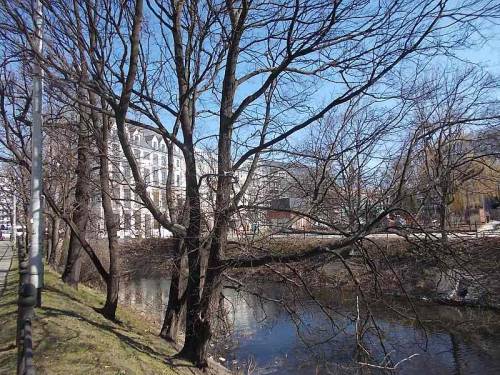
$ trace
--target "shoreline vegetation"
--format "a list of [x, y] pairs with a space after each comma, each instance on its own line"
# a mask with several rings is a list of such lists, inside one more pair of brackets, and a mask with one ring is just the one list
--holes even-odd
[[[261, 280], [278, 282], [294, 280], [300, 284], [301, 275], [307, 275], [312, 289], [316, 286], [326, 286], [347, 291], [356, 291], [357, 285], [370, 294], [393, 296], [448, 305], [489, 308], [495, 310], [500, 310], [500, 238], [492, 237], [451, 241], [448, 253], [440, 251], [438, 255], [433, 246], [440, 246], [437, 240], [418, 245], [409, 243], [402, 238], [389, 238], [380, 238], [364, 243], [363, 248], [352, 248], [351, 252], [353, 256], [346, 260], [345, 265], [336, 258], [325, 256], [290, 266], [277, 264], [272, 267], [262, 267], [247, 269], [231, 270], [228, 274], [246, 285], [257, 283]], [[123, 240], [120, 244], [123, 258], [122, 269], [128, 271], [122, 273], [122, 278], [136, 279], [145, 277], [150, 278], [169, 277], [173, 261], [172, 245], [170, 239]], [[268, 253], [260, 252], [254, 255], [296, 253], [333, 241], [329, 239], [296, 237], [290, 238], [256, 239], [255, 243], [258, 247], [260, 241], [266, 241]], [[100, 281], [92, 271], [90, 260], [86, 258], [82, 271], [82, 279], [89, 285], [101, 289]], [[96, 246], [104, 255], [108, 249], [102, 246]], [[375, 271], [378, 275], [375, 282], [372, 276]]]
[[[103, 317], [97, 309], [105, 299], [95, 279], [88, 282], [89, 286], [82, 285], [76, 290], [64, 284], [54, 270], [47, 268], [42, 309], [37, 309], [34, 325], [35, 362], [39, 374], [87, 374], [99, 369], [99, 374], [201, 374], [202, 372], [187, 362], [174, 359], [177, 348], [159, 338], [157, 323], [144, 318], [143, 314], [132, 307], [119, 306], [118, 312], [119, 322], [111, 322]], [[470, 273], [482, 276], [478, 282], [486, 291], [476, 301], [456, 298], [447, 298], [460, 281], [466, 279], [466, 275], [453, 275], [452, 270], [448, 270], [449, 281], [444, 282], [442, 277], [436, 278], [437, 273], [446, 274], [443, 264], [434, 263], [431, 257], [422, 257], [418, 249], [403, 245], [404, 241], [396, 239], [379, 240], [375, 247], [367, 247], [363, 250], [371, 254], [374, 265], [379, 272], [379, 292], [386, 296], [407, 298], [424, 302], [493, 309], [498, 311], [500, 253], [500, 238], [483, 238], [457, 243], [454, 247], [454, 256], [469, 264]], [[232, 276], [249, 283], [264, 279], [277, 281], [284, 276], [290, 280], [303, 274], [314, 275], [316, 286], [326, 285], [346, 291], [355, 291], [355, 284], [342, 263], [321, 259], [298, 265], [292, 272], [286, 267], [278, 265], [273, 269], [262, 267], [251, 272], [237, 271]], [[145, 240], [124, 242], [121, 249], [127, 269], [133, 269], [132, 277], [167, 276], [172, 256], [167, 249], [168, 239], [159, 242]], [[0, 306], [1, 343], [0, 352], [0, 373], [14, 373], [16, 363], [15, 332], [16, 326], [17, 262], [14, 258]], [[360, 286], [369, 293], [377, 293], [362, 258], [358, 255], [349, 259], [349, 265]], [[289, 240], [282, 239], [269, 242], [274, 252], [297, 251], [299, 247], [316, 246], [324, 240], [318, 239]], [[221, 365], [212, 360], [208, 372], [216, 375], [230, 372]], [[407, 294], [396, 292], [399, 277]], [[384, 246], [384, 256], [373, 255]], [[470, 280], [466, 284], [469, 290], [475, 288]]]
[[[175, 358], [178, 349], [159, 337], [156, 328], [133, 310], [122, 306], [118, 308], [118, 322], [112, 322], [104, 318], [96, 309], [103, 304], [105, 294], [81, 284], [77, 291], [60, 281], [60, 275], [47, 267], [41, 308], [35, 309], [35, 319], [33, 324], [34, 350], [34, 361], [37, 374], [142, 374], [175, 374], [180, 375], [195, 374], [229, 374], [228, 370], [214, 362], [209, 364], [208, 372], [202, 372], [189, 363]], [[18, 269], [16, 260], [13, 260], [0, 306], [0, 374], [12, 374], [16, 372], [16, 361], [17, 349], [15, 345], [16, 332]]]

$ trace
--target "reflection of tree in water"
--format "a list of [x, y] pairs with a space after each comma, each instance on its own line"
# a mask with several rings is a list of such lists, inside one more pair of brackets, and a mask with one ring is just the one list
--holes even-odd
[[[278, 335], [283, 333], [283, 320], [289, 321], [289, 330], [295, 330], [294, 345], [287, 345], [288, 355], [274, 365], [289, 369], [303, 366], [307, 369], [318, 368], [321, 373], [379, 373], [396, 371], [411, 374], [420, 374], [423, 369], [427, 369], [430, 374], [455, 373], [460, 364], [460, 340], [435, 325], [456, 311], [454, 319], [460, 321], [464, 319], [459, 309], [428, 305], [420, 308], [421, 317], [427, 324], [420, 326], [401, 308], [398, 313], [388, 313], [385, 307], [372, 304], [370, 313], [362, 309], [359, 317], [351, 299], [344, 299], [336, 309], [328, 312], [334, 317], [334, 325], [315, 304], [300, 298], [290, 299], [287, 304], [282, 300], [283, 294], [278, 292], [276, 285], [264, 299], [254, 294], [239, 297], [243, 302], [233, 304], [235, 309], [245, 307], [245, 311], [234, 314], [235, 320], [242, 317], [247, 320], [236, 322], [251, 331], [253, 336], [249, 339], [259, 341], [255, 336], [263, 335], [263, 327]], [[467, 353], [475, 367], [480, 367], [481, 354], [470, 349]], [[259, 360], [259, 350], [249, 354]], [[243, 345], [242, 349], [247, 350], [248, 346]], [[267, 364], [261, 360], [260, 366]], [[260, 321], [264, 318], [268, 319], [264, 322]], [[294, 358], [290, 353], [294, 350]], [[284, 340], [290, 339], [285, 335]], [[299, 373], [293, 369], [292, 373]]]
[[[453, 330], [445, 331], [434, 323], [449, 320], [456, 325], [465, 320], [482, 319], [483, 312], [473, 311], [463, 314], [461, 309], [449, 307], [428, 305], [419, 308], [420, 318], [427, 323], [423, 327], [416, 325], [409, 311], [404, 310], [401, 300], [385, 300], [383, 304], [371, 303], [371, 316], [360, 300], [358, 315], [355, 295], [341, 295], [330, 288], [315, 290], [315, 294], [322, 296], [313, 302], [304, 291], [287, 284], [269, 282], [256, 285], [249, 283], [244, 288], [231, 285], [224, 289], [224, 314], [219, 315], [218, 332], [214, 337], [210, 351], [214, 357], [223, 356], [230, 366], [233, 359], [239, 362], [235, 365], [245, 368], [250, 361], [259, 368], [266, 367], [274, 373], [292, 374], [317, 372], [327, 374], [366, 374], [387, 372], [382, 369], [359, 364], [366, 364], [393, 367], [400, 361], [416, 353], [420, 355], [398, 365], [396, 373], [420, 374], [425, 370], [428, 375], [440, 373], [447, 374], [464, 373], [463, 363], [468, 362], [467, 369], [481, 368], [487, 365], [495, 369], [500, 369], [500, 363], [489, 356], [482, 356], [479, 350], [473, 351]], [[124, 280], [119, 299], [143, 311], [152, 312], [160, 319], [168, 296], [168, 279]], [[398, 306], [398, 313], [389, 313], [386, 304]], [[499, 341], [497, 336], [489, 341], [493, 345]], [[490, 319], [498, 317], [492, 313]]]
[[451, 348], [455, 366], [455, 374], [457, 375], [461, 375], [462, 373], [460, 369], [461, 368], [460, 363], [460, 354], [459, 356], [460, 349], [458, 341], [453, 333], [450, 333]]
[[156, 320], [160, 320], [165, 309], [166, 303], [168, 299], [168, 293], [170, 281], [168, 278], [153, 279], [142, 278], [140, 279], [123, 280], [119, 298], [122, 303], [126, 304], [146, 313], [150, 313]]

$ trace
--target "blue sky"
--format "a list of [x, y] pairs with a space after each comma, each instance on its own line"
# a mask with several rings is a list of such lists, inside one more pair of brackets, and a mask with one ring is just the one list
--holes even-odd
[[481, 64], [493, 74], [500, 74], [500, 25], [489, 24], [484, 26], [485, 30], [481, 30], [487, 41], [481, 46], [477, 46], [466, 50], [460, 53], [465, 58], [473, 62]]

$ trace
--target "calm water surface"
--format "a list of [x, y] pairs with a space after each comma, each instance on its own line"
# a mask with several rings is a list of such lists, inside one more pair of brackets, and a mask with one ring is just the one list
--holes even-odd
[[[373, 312], [378, 330], [369, 322], [361, 343], [372, 355], [371, 359], [360, 356], [356, 340], [356, 303], [353, 296], [346, 297], [332, 296], [332, 300], [339, 301], [333, 312], [329, 310], [330, 319], [320, 306], [304, 296], [285, 307], [271, 300], [281, 300], [285, 294], [291, 299], [281, 284], [270, 284], [262, 287], [268, 300], [263, 300], [251, 294], [225, 289], [226, 322], [231, 327], [220, 330], [227, 333], [226, 337], [218, 337], [211, 343], [211, 351], [214, 358], [224, 357], [224, 365], [237, 369], [245, 369], [256, 365], [255, 374], [342, 374], [359, 373], [359, 362], [367, 362], [373, 365], [381, 364], [388, 352], [393, 364], [413, 355], [412, 359], [399, 363], [395, 372], [399, 374], [500, 374], [500, 332], [479, 333], [473, 332], [466, 334], [452, 328], [444, 329], [432, 321], [444, 320], [452, 322], [451, 327], [472, 322], [498, 321], [500, 314], [477, 310], [431, 305], [419, 305], [419, 317], [427, 322], [422, 329], [413, 321], [379, 306]], [[160, 322], [168, 299], [169, 279], [141, 279], [124, 281], [120, 296], [121, 301], [145, 312], [154, 312]], [[378, 368], [364, 366], [364, 373], [383, 373]], [[332, 294], [327, 290], [321, 290], [322, 294]]]

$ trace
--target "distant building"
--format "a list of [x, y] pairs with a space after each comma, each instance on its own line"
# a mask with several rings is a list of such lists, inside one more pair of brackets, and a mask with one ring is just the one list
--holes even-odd
[[271, 200], [270, 205], [270, 209], [267, 213], [266, 217], [270, 226], [278, 229], [279, 230], [309, 230], [312, 226], [312, 221], [296, 212], [302, 212], [306, 206], [306, 202], [302, 199], [298, 198], [285, 197], [287, 198], [280, 198]]
[[11, 189], [10, 189], [5, 176], [0, 176], [0, 229], [3, 234], [11, 230], [12, 210], [12, 195], [13, 194], [9, 193]]
[[[274, 212], [271, 208], [279, 201], [293, 202], [289, 208], [297, 208], [298, 198], [293, 198], [292, 182], [286, 164], [264, 160], [260, 161], [246, 190], [239, 200], [239, 205], [243, 206], [229, 224], [234, 234], [249, 233], [266, 230], [274, 230], [278, 226], [304, 229], [309, 226], [308, 221], [295, 215], [287, 215]], [[129, 164], [124, 155], [114, 128], [109, 141], [110, 159], [110, 175], [112, 190], [113, 208], [120, 221], [119, 238], [170, 237], [171, 233], [157, 222], [134, 191], [134, 180]], [[145, 182], [148, 186], [147, 190], [155, 204], [163, 211], [167, 211], [166, 189], [168, 157], [166, 144], [158, 133], [141, 128], [129, 126], [127, 132], [131, 147]], [[200, 188], [203, 230], [212, 230], [213, 224], [217, 178], [217, 158], [215, 153], [206, 151], [197, 150], [197, 171]], [[186, 168], [181, 150], [174, 145], [173, 162], [173, 187], [175, 199], [179, 208], [184, 204], [186, 184], [185, 179]], [[100, 191], [96, 188], [92, 201], [93, 218], [98, 218], [90, 224], [96, 237], [101, 238], [106, 236]], [[250, 161], [243, 164], [235, 173], [230, 175], [234, 195], [238, 194], [246, 182], [251, 165]]]
[[[120, 217], [120, 229], [117, 234], [121, 238], [152, 237], [168, 237], [172, 234], [160, 225], [143, 205], [141, 200], [134, 191], [134, 179], [129, 165], [124, 155], [114, 128], [110, 138], [110, 168], [112, 191], [113, 207], [116, 215]], [[132, 126], [128, 128], [128, 135], [133, 152], [145, 182], [148, 186], [147, 190], [155, 204], [163, 210], [167, 209], [165, 189], [167, 178], [167, 168], [168, 158], [166, 145], [162, 138], [155, 132]], [[174, 147], [173, 160], [173, 186], [175, 194], [179, 201], [183, 200], [185, 189], [185, 165], [181, 152], [178, 147]], [[98, 237], [106, 236], [100, 192], [96, 190], [93, 200], [92, 208], [98, 219], [94, 226], [94, 231]]]

